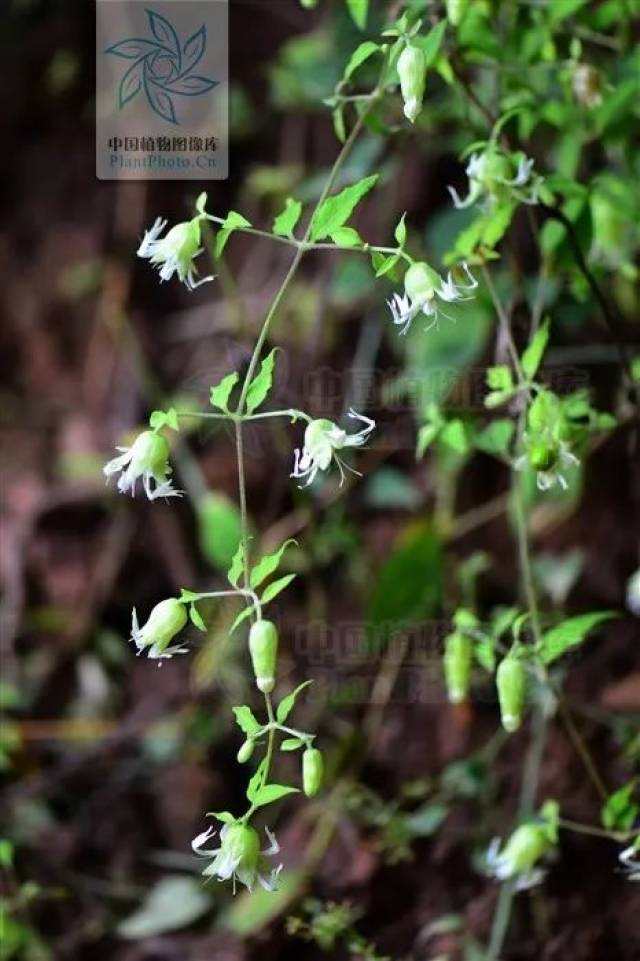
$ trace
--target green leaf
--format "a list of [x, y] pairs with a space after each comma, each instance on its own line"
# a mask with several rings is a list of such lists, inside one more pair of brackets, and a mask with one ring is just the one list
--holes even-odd
[[222, 811], [220, 812], [208, 812], [208, 816], [212, 816], [222, 823], [228, 823], [226, 824], [236, 823], [236, 819], [230, 812], [226, 811]]
[[204, 621], [203, 620], [194, 603], [192, 603], [189, 608], [189, 615], [191, 622], [201, 631], [205, 633], [207, 629]]
[[271, 583], [264, 591], [260, 599], [262, 605], [265, 605], [271, 601], [289, 585], [296, 576], [297, 575], [292, 573], [284, 576]]
[[421, 459], [430, 445], [431, 445], [437, 436], [440, 430], [440, 425], [436, 424], [426, 424], [420, 428], [418, 433], [416, 455], [416, 459]]
[[276, 784], [267, 784], [260, 789], [252, 800], [252, 804], [256, 807], [259, 807], [267, 805], [293, 793], [299, 793], [299, 789], [294, 787]]
[[210, 564], [220, 571], [225, 572], [233, 560], [241, 535], [241, 522], [240, 511], [234, 502], [224, 494], [210, 490], [196, 502], [196, 513], [198, 525], [198, 542], [202, 554]]
[[261, 786], [266, 768], [266, 756], [260, 763], [256, 771], [249, 781], [247, 788], [246, 795], [249, 801], [253, 803], [254, 800]]
[[467, 429], [463, 421], [457, 418], [451, 420], [443, 426], [440, 432], [439, 440], [452, 450], [461, 455], [466, 454], [470, 448], [470, 444]]
[[252, 604], [246, 606], [238, 615], [229, 629], [229, 635], [231, 635], [244, 620], [251, 615], [254, 609]]
[[442, 551], [440, 541], [435, 532], [428, 526], [410, 524], [406, 529], [376, 577], [367, 608], [368, 643], [369, 649], [381, 650], [392, 633], [434, 615], [441, 601], [442, 593]]
[[284, 752], [291, 752], [296, 750], [303, 746], [306, 743], [302, 740], [297, 738], [287, 738], [282, 741], [280, 745], [280, 750]]
[[260, 729], [259, 723], [248, 706], [243, 705], [241, 706], [236, 706], [232, 708], [234, 714], [238, 725], [245, 734], [250, 735], [257, 733]]
[[424, 53], [427, 67], [431, 66], [438, 55], [443, 40], [447, 25], [447, 21], [443, 19], [432, 28], [426, 36], [417, 35], [413, 38], [412, 43], [421, 48]]
[[195, 208], [198, 214], [203, 214], [206, 212], [207, 193], [202, 191], [199, 195], [196, 201]]
[[276, 353], [279, 348], [275, 347], [263, 360], [258, 373], [251, 382], [248, 389], [246, 397], [246, 409], [249, 414], [253, 413], [265, 400], [271, 388], [275, 361]]
[[172, 407], [166, 411], [158, 410], [154, 410], [151, 414], [149, 420], [149, 424], [152, 429], [156, 431], [166, 426], [175, 431], [179, 431], [179, 424], [176, 410]]
[[549, 336], [549, 321], [547, 318], [536, 332], [531, 342], [522, 354], [521, 361], [522, 369], [528, 380], [533, 380], [538, 370], [548, 342]]
[[228, 402], [232, 391], [239, 379], [239, 375], [236, 371], [224, 376], [216, 386], [212, 386], [210, 390], [210, 402], [212, 406], [216, 407], [226, 413], [228, 413]]
[[406, 212], [404, 212], [394, 231], [394, 236], [398, 244], [402, 247], [404, 247], [406, 241], [407, 235], [406, 223], [405, 222], [406, 216]]
[[251, 223], [242, 215], [234, 211], [230, 211], [227, 215], [224, 223], [218, 231], [216, 235], [214, 247], [214, 255], [217, 260], [223, 252], [229, 238], [234, 230], [243, 227], [250, 227]]
[[543, 662], [548, 665], [553, 662], [569, 650], [581, 644], [586, 638], [588, 634], [605, 621], [618, 616], [615, 612], [609, 611], [584, 614], [568, 619], [545, 633], [542, 639], [540, 652]]
[[197, 593], [187, 589], [181, 588], [179, 601], [187, 603], [201, 599], [201, 595]]
[[488, 368], [486, 374], [486, 381], [489, 388], [495, 391], [511, 391], [514, 387], [511, 369], [505, 365], [496, 365]]
[[353, 228], [344, 226], [346, 227], [340, 227], [331, 234], [331, 238], [334, 243], [339, 246], [348, 248], [363, 245], [364, 242], [358, 231]]
[[487, 453], [494, 455], [503, 455], [508, 453], [509, 447], [515, 430], [515, 426], [514, 422], [507, 418], [500, 418], [492, 421], [481, 431], [475, 436], [474, 443], [477, 448]]
[[252, 568], [250, 579], [250, 584], [252, 588], [256, 588], [268, 577], [276, 571], [280, 564], [283, 555], [287, 547], [292, 544], [298, 544], [294, 539], [287, 539], [275, 552], [263, 556], [259, 562]]
[[474, 638], [473, 645], [473, 652], [479, 664], [488, 672], [492, 674], [495, 669], [495, 650], [492, 641], [489, 637], [483, 637], [481, 638]]
[[296, 702], [298, 695], [313, 682], [311, 681], [305, 681], [283, 699], [277, 707], [276, 716], [278, 723], [283, 724], [288, 717]]
[[602, 823], [607, 830], [614, 830], [629, 831], [633, 826], [640, 812], [640, 808], [632, 798], [639, 780], [633, 779], [624, 786], [611, 794], [602, 808], [601, 815]]
[[344, 225], [361, 199], [372, 189], [378, 179], [378, 175], [374, 174], [361, 180], [357, 183], [347, 187], [338, 194], [327, 198], [315, 212], [311, 222], [311, 240], [315, 242], [325, 238]]
[[346, 140], [346, 129], [344, 115], [344, 107], [341, 102], [333, 111], [332, 115], [334, 131], [338, 140], [343, 144]]
[[380, 46], [372, 41], [368, 40], [360, 44], [352, 54], [344, 72], [344, 80], [349, 79], [356, 70], [368, 59], [374, 54], [380, 50]]
[[449, 809], [445, 805], [428, 802], [420, 807], [415, 811], [403, 818], [404, 823], [414, 837], [428, 837], [435, 834], [449, 813]]
[[232, 560], [228, 573], [228, 578], [233, 587], [237, 587], [244, 569], [243, 550], [242, 542], [240, 542]]
[[186, 927], [209, 911], [212, 903], [211, 898], [198, 879], [182, 875], [171, 875], [163, 878], [147, 893], [140, 907], [117, 926], [117, 932], [123, 938], [134, 940], [150, 938]]
[[302, 212], [302, 203], [288, 196], [285, 209], [275, 218], [272, 229], [273, 233], [279, 236], [292, 237], [294, 228], [297, 224]]
[[346, 0], [346, 5], [355, 24], [360, 30], [364, 30], [366, 25], [369, 5], [369, 0]]

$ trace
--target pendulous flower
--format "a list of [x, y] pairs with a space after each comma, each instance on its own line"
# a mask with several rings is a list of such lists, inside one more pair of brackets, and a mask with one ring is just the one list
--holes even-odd
[[[133, 497], [138, 479], [142, 479], [143, 488], [148, 499], [153, 500], [162, 497], [182, 497], [183, 491], [175, 489], [168, 477], [171, 472], [169, 461], [170, 448], [168, 442], [162, 435], [152, 431], [145, 431], [138, 435], [131, 447], [116, 447], [122, 453], [108, 462], [102, 470], [108, 478], [117, 473], [121, 473], [117, 485], [121, 494], [130, 491]], [[154, 481], [154, 488], [150, 485]]]
[[404, 114], [410, 122], [414, 123], [421, 110], [425, 91], [427, 67], [426, 58], [422, 49], [409, 43], [401, 53], [398, 61], [397, 68], [401, 86], [401, 91], [404, 103]]
[[176, 272], [181, 282], [190, 290], [213, 280], [214, 276], [208, 276], [196, 281], [197, 269], [193, 261], [204, 249], [201, 245], [201, 214], [190, 221], [177, 224], [169, 230], [165, 237], [160, 237], [169, 222], [158, 217], [150, 229], [146, 231], [137, 251], [137, 256], [149, 260], [153, 266], [157, 268], [162, 282], [169, 280]]
[[220, 832], [220, 847], [207, 849], [205, 845], [215, 832], [215, 828], [211, 827], [193, 840], [192, 848], [197, 855], [213, 859], [202, 873], [206, 879], [216, 877], [220, 881], [232, 880], [234, 895], [237, 881], [242, 884], [251, 892], [256, 881], [267, 891], [275, 891], [282, 864], [271, 870], [265, 858], [278, 854], [280, 849], [275, 837], [266, 827], [265, 830], [270, 844], [266, 850], [260, 851], [259, 835], [253, 827], [234, 821], [229, 823], [225, 823]]
[[469, 284], [456, 284], [450, 271], [445, 281], [425, 262], [418, 262], [411, 265], [405, 274], [404, 283], [405, 292], [403, 296], [395, 292], [388, 302], [394, 324], [401, 327], [400, 334], [406, 334], [416, 316], [421, 313], [433, 320], [427, 329], [437, 322], [440, 311], [437, 302], [437, 298], [448, 303], [473, 299], [469, 294], [478, 286], [466, 263], [462, 265], [469, 280]]
[[307, 482], [300, 486], [305, 487], [311, 484], [319, 471], [327, 471], [334, 460], [340, 471], [340, 485], [344, 480], [344, 470], [349, 470], [355, 474], [359, 473], [344, 462], [337, 452], [349, 447], [358, 447], [364, 445], [375, 428], [375, 421], [350, 409], [348, 413], [349, 418], [360, 420], [365, 426], [355, 434], [349, 434], [330, 420], [323, 418], [310, 421], [305, 431], [303, 448], [295, 450], [293, 471], [290, 476], [299, 479], [303, 479]]
[[501, 841], [496, 837], [491, 843], [486, 858], [488, 873], [499, 881], [514, 880], [516, 890], [523, 890], [538, 884], [544, 878], [546, 871], [540, 864], [553, 850], [558, 840], [559, 807], [556, 801], [549, 800], [544, 803], [539, 813], [538, 819], [527, 822], [519, 826], [508, 840], [502, 851], [500, 849]]
[[138, 649], [138, 654], [145, 652], [150, 659], [161, 659], [171, 658], [174, 654], [187, 653], [189, 648], [179, 645], [169, 646], [174, 637], [184, 628], [188, 619], [184, 604], [176, 598], [169, 598], [155, 605], [143, 626], [139, 627], [136, 609], [132, 610], [132, 617], [131, 640], [135, 643]]
[[513, 156], [504, 154], [494, 146], [490, 146], [484, 153], [472, 155], [465, 171], [469, 180], [469, 190], [466, 198], [461, 199], [455, 188], [451, 186], [447, 187], [456, 209], [463, 209], [470, 206], [483, 196], [489, 205], [509, 197], [529, 205], [537, 204], [542, 178], [533, 171], [534, 160], [521, 154], [517, 155], [517, 164]]

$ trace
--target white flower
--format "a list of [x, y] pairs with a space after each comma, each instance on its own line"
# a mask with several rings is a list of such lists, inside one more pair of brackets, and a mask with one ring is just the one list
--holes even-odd
[[624, 871], [628, 873], [628, 880], [636, 882], [640, 882], [640, 837], [638, 837], [633, 844], [619, 854], [619, 859], [623, 866]]
[[341, 459], [336, 452], [345, 448], [358, 447], [364, 445], [375, 428], [375, 421], [358, 414], [351, 408], [348, 413], [349, 418], [360, 420], [365, 426], [355, 434], [349, 434], [328, 419], [317, 419], [310, 422], [305, 431], [303, 448], [295, 450], [293, 471], [290, 476], [299, 479], [305, 479], [306, 483], [299, 486], [310, 486], [319, 471], [327, 471], [333, 460], [338, 466], [342, 484], [344, 480], [344, 469], [350, 470], [353, 474], [359, 474]]
[[535, 824], [524, 824], [517, 828], [511, 836], [503, 850], [500, 851], [501, 839], [494, 838], [487, 851], [486, 862], [488, 873], [498, 881], [514, 880], [516, 890], [524, 890], [540, 883], [546, 874], [543, 868], [534, 866], [550, 847], [543, 826]]
[[466, 198], [461, 199], [455, 188], [451, 186], [447, 187], [456, 209], [463, 209], [470, 206], [484, 194], [488, 204], [492, 204], [503, 195], [507, 193], [520, 202], [531, 205], [538, 203], [538, 194], [543, 179], [533, 172], [533, 160], [522, 155], [518, 156], [517, 169], [513, 176], [513, 160], [493, 146], [481, 154], [472, 154], [465, 171], [469, 181], [469, 190]]
[[214, 276], [208, 276], [196, 281], [197, 269], [193, 261], [205, 249], [200, 246], [201, 240], [200, 215], [190, 221], [178, 224], [171, 228], [164, 238], [159, 237], [167, 226], [167, 221], [158, 217], [151, 228], [146, 231], [137, 251], [139, 257], [150, 260], [151, 264], [157, 268], [162, 282], [169, 280], [176, 272], [181, 282], [190, 290], [213, 280]]
[[[173, 488], [168, 476], [172, 472], [168, 461], [170, 449], [167, 440], [161, 435], [153, 431], [143, 431], [130, 447], [116, 447], [122, 453], [108, 462], [102, 469], [108, 480], [114, 474], [120, 473], [117, 486], [121, 493], [131, 492], [134, 497], [137, 480], [141, 478], [145, 494], [150, 501], [162, 497], [180, 497], [185, 492]], [[153, 489], [151, 485], [152, 479], [154, 483]]]
[[456, 284], [450, 271], [444, 281], [436, 272], [425, 263], [414, 263], [406, 272], [404, 280], [405, 291], [404, 296], [395, 292], [388, 302], [394, 324], [401, 327], [400, 333], [406, 335], [414, 318], [421, 313], [427, 317], [434, 319], [427, 329], [437, 322], [440, 312], [436, 298], [448, 303], [472, 299], [469, 293], [479, 286], [465, 262], [462, 266], [469, 280], [468, 284]]
[[139, 655], [146, 650], [148, 658], [160, 660], [170, 658], [175, 654], [188, 653], [188, 648], [179, 645], [169, 646], [170, 642], [184, 627], [188, 619], [184, 604], [176, 598], [169, 598], [155, 605], [144, 625], [140, 627], [138, 622], [136, 608], [132, 612], [131, 641], [135, 642]]
[[218, 881], [226, 881], [232, 878], [234, 895], [237, 882], [243, 883], [251, 893], [256, 881], [267, 891], [276, 890], [279, 875], [282, 869], [282, 864], [271, 870], [265, 858], [278, 854], [280, 847], [274, 835], [266, 828], [269, 847], [261, 852], [258, 834], [252, 827], [239, 822], [225, 823], [220, 832], [220, 845], [216, 848], [205, 848], [206, 843], [216, 830], [212, 827], [197, 836], [192, 843], [192, 848], [197, 855], [213, 859], [203, 872], [203, 876], [207, 878], [217, 877]]

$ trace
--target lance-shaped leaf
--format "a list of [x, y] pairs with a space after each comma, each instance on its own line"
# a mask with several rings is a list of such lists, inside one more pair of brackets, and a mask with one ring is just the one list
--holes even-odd
[[278, 723], [283, 724], [287, 719], [296, 702], [297, 698], [302, 691], [313, 682], [309, 680], [300, 685], [280, 702], [277, 708], [276, 717]]
[[264, 401], [268, 395], [272, 385], [273, 373], [275, 362], [275, 358], [278, 348], [273, 348], [267, 356], [261, 363], [260, 371], [251, 382], [246, 395], [246, 409], [249, 414], [253, 413]]
[[588, 634], [605, 621], [618, 616], [614, 611], [603, 611], [584, 614], [568, 619], [545, 633], [542, 638], [540, 652], [543, 662], [548, 665], [564, 654], [569, 650], [578, 646], [587, 638]]
[[293, 539], [287, 539], [278, 550], [268, 555], [264, 555], [258, 563], [253, 568], [251, 573], [250, 582], [251, 587], [255, 589], [268, 577], [276, 571], [280, 564], [283, 555], [287, 547], [291, 544], [298, 543]]
[[353, 21], [360, 30], [364, 30], [366, 25], [369, 6], [369, 0], [346, 0], [346, 4]]
[[268, 784], [259, 789], [252, 801], [254, 807], [261, 807], [276, 801], [283, 797], [293, 793], [299, 793], [299, 789], [294, 787], [276, 784]]
[[349, 79], [356, 70], [374, 54], [381, 50], [380, 46], [372, 41], [365, 41], [359, 45], [353, 53], [344, 71], [344, 80]]
[[233, 711], [237, 724], [246, 735], [250, 736], [256, 734], [260, 729], [260, 725], [250, 708], [245, 705], [233, 707]]
[[272, 232], [278, 236], [291, 237], [301, 215], [302, 210], [302, 206], [301, 202], [290, 197], [287, 197], [285, 208], [274, 220]]
[[523, 372], [528, 379], [532, 380], [535, 376], [542, 360], [549, 338], [549, 320], [547, 319], [537, 330], [531, 342], [522, 354], [521, 360], [521, 364]]
[[265, 605], [274, 599], [279, 594], [295, 579], [296, 575], [292, 573], [292, 574], [285, 575], [268, 585], [260, 598], [261, 604]]
[[228, 404], [231, 393], [235, 385], [239, 379], [239, 373], [233, 372], [224, 377], [216, 386], [211, 387], [210, 392], [210, 404], [228, 414]]
[[362, 198], [372, 189], [378, 179], [377, 174], [362, 179], [357, 183], [347, 187], [338, 194], [328, 197], [320, 206], [314, 214], [311, 223], [311, 240], [315, 242], [323, 239], [329, 236], [345, 224]]

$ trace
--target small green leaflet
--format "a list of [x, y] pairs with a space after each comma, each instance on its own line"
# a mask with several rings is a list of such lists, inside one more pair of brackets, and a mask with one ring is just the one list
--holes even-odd
[[358, 232], [353, 228], [345, 226], [339, 228], [332, 233], [331, 236], [332, 241], [337, 245], [343, 247], [353, 247], [361, 245], [364, 243]]
[[282, 741], [280, 745], [280, 750], [284, 752], [291, 752], [296, 750], [303, 746], [305, 742], [300, 739], [296, 738], [287, 738]]
[[313, 682], [311, 681], [306, 681], [300, 685], [280, 702], [277, 708], [276, 717], [278, 723], [282, 724], [285, 722], [294, 706], [298, 695]]
[[250, 227], [251, 223], [242, 215], [235, 211], [230, 211], [218, 232], [215, 239], [214, 252], [216, 259], [220, 257], [232, 232], [237, 229], [243, 227]]
[[609, 796], [601, 811], [601, 820], [604, 827], [608, 830], [614, 830], [629, 831], [633, 826], [640, 812], [640, 808], [633, 799], [634, 792], [638, 783], [638, 779], [633, 779]]
[[228, 578], [233, 587], [237, 587], [244, 569], [243, 556], [243, 547], [242, 542], [240, 542], [237, 549], [228, 572]]
[[299, 789], [294, 787], [276, 784], [267, 784], [258, 790], [252, 799], [252, 804], [256, 807], [260, 807], [276, 801], [283, 797], [293, 793], [299, 793]]
[[346, 0], [346, 5], [353, 20], [356, 25], [360, 30], [364, 30], [366, 25], [369, 5], [369, 0]]
[[301, 202], [289, 197], [286, 200], [285, 209], [275, 218], [272, 229], [273, 233], [279, 236], [292, 237], [294, 228], [297, 224], [302, 212], [302, 206]]
[[210, 401], [211, 405], [225, 412], [228, 412], [228, 402], [232, 391], [239, 379], [239, 373], [233, 372], [224, 377], [216, 386], [211, 387], [210, 392]]
[[356, 70], [368, 59], [374, 54], [380, 50], [380, 46], [372, 41], [365, 41], [359, 45], [353, 53], [344, 71], [344, 80], [349, 79]]
[[328, 197], [315, 212], [312, 218], [310, 239], [314, 242], [325, 239], [346, 223], [358, 203], [373, 187], [378, 179], [379, 175], [375, 174], [361, 180], [357, 183], [346, 188], [336, 195]]
[[253, 802], [264, 780], [267, 759], [265, 757], [260, 763], [255, 773], [251, 778], [247, 787], [246, 795], [249, 801]]
[[260, 727], [259, 723], [248, 706], [243, 705], [233, 707], [233, 711], [238, 725], [245, 734], [252, 735], [259, 731]]
[[272, 380], [276, 353], [279, 348], [274, 348], [261, 363], [260, 370], [251, 383], [248, 389], [246, 397], [246, 409], [249, 414], [253, 413], [257, 407], [261, 405], [266, 398], [272, 385]]
[[547, 318], [536, 332], [531, 342], [522, 354], [521, 361], [522, 369], [528, 380], [532, 380], [535, 376], [542, 360], [549, 338], [549, 321]]
[[192, 603], [189, 608], [189, 616], [192, 623], [202, 632], [206, 632], [207, 628], [203, 620], [194, 603]]
[[473, 652], [479, 664], [489, 673], [493, 673], [495, 669], [495, 651], [493, 642], [491, 638], [486, 635], [481, 638], [474, 638]]
[[407, 235], [406, 222], [405, 224], [406, 215], [406, 211], [402, 216], [396, 227], [394, 232], [394, 236], [400, 247], [404, 247], [406, 241]]
[[259, 562], [252, 568], [250, 579], [250, 584], [253, 589], [257, 588], [265, 579], [276, 571], [280, 564], [283, 555], [286, 549], [289, 545], [298, 543], [293, 539], [288, 539], [273, 553], [263, 556]]
[[240, 612], [229, 629], [229, 634], [232, 634], [236, 629], [245, 619], [251, 615], [254, 609], [252, 605], [248, 605]]
[[568, 619], [545, 633], [541, 642], [540, 654], [544, 663], [548, 665], [553, 662], [567, 651], [583, 642], [589, 633], [605, 621], [618, 616], [615, 612], [611, 611], [584, 614]]
[[156, 431], [165, 426], [179, 432], [179, 426], [177, 413], [174, 408], [169, 408], [167, 411], [155, 410], [151, 413], [149, 420], [149, 424], [152, 429]]
[[223, 823], [229, 824], [236, 823], [236, 819], [230, 812], [226, 811], [219, 812], [208, 812], [208, 816], [211, 816]]
[[296, 576], [294, 573], [285, 575], [268, 585], [261, 597], [261, 603], [265, 605], [272, 600], [293, 581]]

